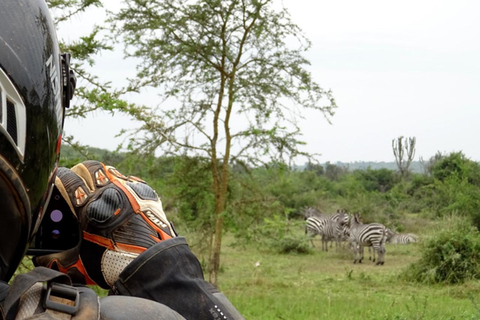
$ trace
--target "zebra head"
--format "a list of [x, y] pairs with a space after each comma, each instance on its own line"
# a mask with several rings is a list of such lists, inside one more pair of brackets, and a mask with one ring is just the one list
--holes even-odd
[[388, 243], [395, 234], [395, 232], [389, 228], [386, 228], [386, 240]]
[[354, 226], [363, 225], [363, 221], [362, 221], [360, 213], [358, 212], [359, 213], [354, 213], [353, 218], [351, 222], [352, 227]]
[[340, 214], [339, 215], [338, 220], [341, 225], [349, 225], [350, 219], [351, 218], [349, 214], [344, 210], [343, 210], [339, 212], [338, 211], [336, 212]]

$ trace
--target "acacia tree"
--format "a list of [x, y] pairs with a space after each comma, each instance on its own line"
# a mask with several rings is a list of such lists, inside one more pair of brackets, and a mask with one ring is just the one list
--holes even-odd
[[305, 67], [310, 64], [302, 55], [310, 46], [310, 42], [305, 38], [297, 25], [292, 22], [287, 10], [272, 0], [200, 0], [194, 1], [172, 0], [127, 0], [124, 8], [110, 17], [114, 24], [117, 38], [124, 40], [126, 56], [140, 59], [138, 80], [158, 88], [161, 103], [149, 112], [143, 110], [134, 115], [143, 124], [132, 132], [125, 132], [130, 136], [129, 147], [140, 152], [154, 152], [160, 147], [166, 152], [178, 152], [210, 158], [215, 203], [209, 269], [209, 281], [216, 286], [220, 260], [223, 225], [227, 207], [227, 188], [230, 176], [230, 164], [239, 161], [257, 164], [263, 160], [286, 161], [300, 155], [311, 156], [299, 148], [304, 144], [299, 138], [301, 131], [298, 123], [303, 109], [315, 109], [328, 120], [336, 106], [330, 91], [323, 90], [312, 78]]

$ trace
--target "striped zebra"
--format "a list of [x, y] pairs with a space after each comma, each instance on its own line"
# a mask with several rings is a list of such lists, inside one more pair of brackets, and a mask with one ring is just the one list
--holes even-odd
[[410, 243], [414, 243], [418, 242], [418, 236], [414, 234], [409, 233], [403, 234], [405, 233], [394, 233], [387, 241], [387, 242], [394, 244], [406, 245]]
[[[328, 220], [328, 218], [324, 217], [311, 216], [306, 219], [305, 233], [310, 239], [313, 248], [314, 247], [313, 238], [317, 235], [323, 235], [323, 230]], [[322, 242], [322, 249], [323, 247], [323, 240]]]
[[349, 218], [348, 214], [343, 211], [336, 211], [338, 212], [332, 215], [315, 216], [311, 216], [306, 219], [306, 226], [305, 233], [311, 236], [311, 242], [314, 247], [313, 239], [317, 234], [322, 236], [322, 251], [328, 251], [328, 241], [334, 241], [338, 244], [343, 240], [348, 237], [348, 224]]
[[[388, 243], [406, 245], [406, 244], [418, 242], [418, 236], [414, 234], [411, 233], [407, 234], [397, 233], [390, 229], [391, 228], [386, 228], [386, 243]], [[368, 247], [369, 259], [370, 260], [372, 260], [372, 256], [371, 247]], [[375, 251], [373, 251], [373, 263], [375, 260]]]
[[[350, 215], [344, 210], [337, 210], [337, 212], [330, 217], [331, 222], [329, 228], [324, 231], [326, 238], [325, 242], [331, 241], [336, 243], [337, 248], [340, 247], [342, 241], [348, 240], [350, 235], [350, 227], [349, 229]], [[333, 246], [333, 242], [331, 246]]]
[[355, 214], [352, 219], [350, 226], [350, 239], [354, 252], [354, 263], [358, 262], [361, 263], [364, 257], [364, 247], [373, 247], [374, 252], [374, 257], [373, 261], [375, 262], [375, 250], [378, 255], [378, 260], [375, 265], [383, 265], [384, 263], [386, 235], [386, 228], [383, 224], [377, 223], [363, 224], [360, 219], [359, 215]]
[[303, 210], [303, 214], [306, 221], [305, 230], [305, 234], [310, 237], [311, 243], [313, 248], [314, 246], [313, 239], [316, 235], [321, 234], [321, 230], [323, 230], [324, 225], [326, 221], [323, 220], [329, 215], [327, 215], [321, 212], [317, 209], [312, 207], [307, 207]]
[[[388, 243], [389, 241], [395, 233], [394, 231], [389, 228], [386, 228], [386, 242]], [[372, 261], [375, 262], [375, 250], [373, 250], [373, 254], [372, 253], [372, 247], [368, 247], [369, 260], [374, 260]], [[372, 255], [373, 255], [373, 259], [372, 259]]]

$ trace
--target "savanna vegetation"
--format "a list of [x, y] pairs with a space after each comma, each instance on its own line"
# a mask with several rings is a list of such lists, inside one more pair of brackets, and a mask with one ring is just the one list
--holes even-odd
[[[331, 164], [322, 165], [309, 163], [299, 169], [275, 163], [255, 168], [233, 166], [228, 191], [229, 205], [225, 213], [225, 244], [222, 250], [223, 259], [220, 267], [219, 287], [248, 319], [480, 319], [479, 299], [476, 293], [480, 288], [479, 225], [480, 167], [459, 151], [448, 154], [438, 154], [423, 163], [426, 172], [400, 176], [397, 171], [382, 169], [351, 170]], [[208, 171], [209, 162], [201, 158], [179, 157], [154, 157], [148, 158], [96, 149], [89, 149], [87, 156], [115, 165], [119, 170], [142, 177], [153, 186], [161, 197], [168, 216], [174, 223], [178, 232], [186, 238], [204, 266], [208, 263], [208, 244], [213, 216], [213, 200], [209, 191], [211, 183]], [[312, 248], [304, 233], [303, 208], [312, 206], [324, 212], [333, 212], [341, 207], [350, 212], [360, 212], [366, 222], [379, 222], [399, 232], [411, 232], [420, 236], [420, 242], [403, 246], [387, 244], [385, 266], [376, 266], [366, 258], [362, 264], [353, 264], [353, 254], [347, 247], [321, 252], [320, 239], [314, 239], [316, 246]], [[66, 147], [61, 160], [63, 165], [70, 166], [86, 157]]]

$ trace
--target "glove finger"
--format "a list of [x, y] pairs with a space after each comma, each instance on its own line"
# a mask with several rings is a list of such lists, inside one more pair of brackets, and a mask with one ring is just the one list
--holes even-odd
[[[69, 206], [71, 210], [81, 223], [81, 217], [77, 217], [77, 208], [84, 204], [95, 189], [91, 184], [89, 180], [83, 179], [72, 170], [64, 167], [58, 168], [55, 183], [56, 186], [66, 201]], [[76, 166], [71, 169], [77, 168]]]
[[92, 160], [87, 160], [71, 168], [71, 171], [80, 177], [88, 188], [90, 192], [94, 192], [98, 188], [102, 187], [110, 183], [111, 178], [110, 180], [107, 176], [107, 170], [104, 164], [98, 161]]
[[114, 175], [119, 174], [118, 178], [115, 183], [122, 186], [122, 188], [129, 198], [129, 200], [132, 205], [134, 212], [142, 216], [143, 219], [152, 227], [157, 231], [162, 241], [176, 236], [172, 226], [168, 220], [163, 210], [162, 202], [153, 188], [150, 187], [145, 181], [133, 176], [126, 177], [122, 175], [114, 168], [108, 170]]

